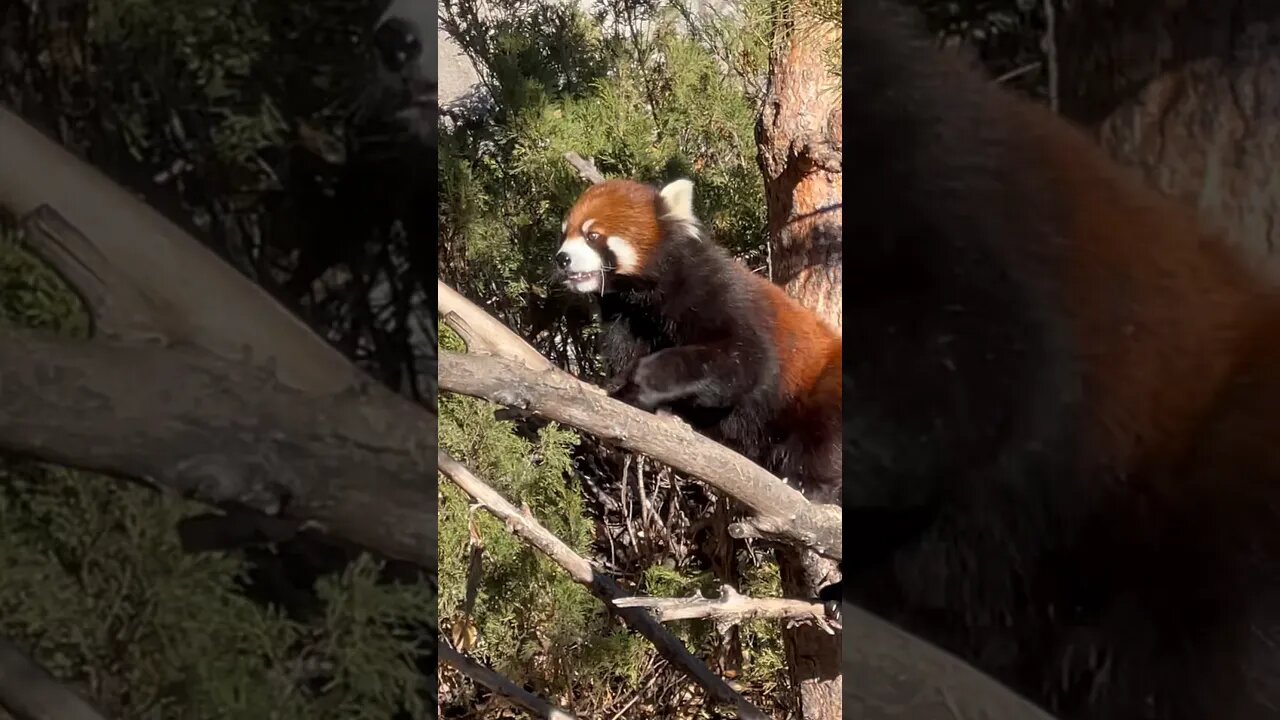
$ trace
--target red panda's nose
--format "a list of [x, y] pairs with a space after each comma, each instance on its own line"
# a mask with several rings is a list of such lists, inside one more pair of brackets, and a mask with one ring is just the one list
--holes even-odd
[[571, 259], [568, 253], [561, 251], [556, 254], [555, 261], [559, 268], [564, 269], [570, 265]]

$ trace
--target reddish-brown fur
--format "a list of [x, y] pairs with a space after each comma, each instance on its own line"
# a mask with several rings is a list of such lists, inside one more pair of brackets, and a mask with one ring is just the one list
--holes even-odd
[[1068, 198], [1070, 243], [1063, 264], [1069, 310], [1089, 369], [1090, 400], [1098, 442], [1107, 454], [1128, 467], [1145, 455], [1164, 455], [1190, 441], [1188, 432], [1229, 380], [1249, 334], [1258, 331], [1258, 323], [1268, 317], [1274, 325], [1276, 303], [1221, 239], [1202, 230], [1202, 221], [1182, 204], [1157, 194], [1132, 172], [1117, 167], [1091, 139], [1034, 104], [1016, 104], [1028, 133], [1038, 136], [1048, 181]]
[[1280, 701], [1280, 306], [1277, 293], [1183, 203], [1163, 196], [1132, 171], [1119, 167], [1084, 133], [1037, 104], [1003, 91], [934, 46], [895, 1], [859, 0], [846, 19], [848, 156], [844, 177], [851, 231], [846, 240], [844, 329], [856, 338], [857, 355], [845, 371], [855, 395], [845, 416], [846, 538], [847, 585], [853, 601], [948, 649], [1069, 720], [1258, 720], [1276, 717]]
[[[1259, 542], [1260, 513], [1274, 513], [1280, 490], [1280, 442], [1280, 406], [1257, 401], [1280, 393], [1280, 305], [1275, 294], [1221, 237], [1205, 230], [1202, 220], [1184, 204], [1153, 191], [1135, 172], [1117, 167], [1091, 138], [1032, 103], [1010, 102], [1014, 115], [1043, 151], [1042, 166], [1048, 182], [1073, 201], [1064, 202], [1069, 238], [1060, 266], [1067, 308], [1084, 368], [1088, 433], [1083, 439], [1096, 462], [1130, 470], [1126, 483], [1171, 478], [1176, 484], [1137, 488], [1156, 502], [1190, 515], [1215, 516], [1224, 523], [1221, 535], [1231, 526], [1253, 534], [1251, 542]], [[1187, 472], [1188, 466], [1207, 453], [1230, 463], [1208, 472]], [[1227, 437], [1214, 429], [1226, 412], [1238, 428]], [[1249, 393], [1243, 397], [1234, 386], [1247, 376]], [[1225, 483], [1233, 486], [1229, 497], [1220, 496]], [[1233, 452], [1222, 453], [1220, 443], [1229, 442]], [[1274, 544], [1280, 534], [1266, 537]]]
[[817, 393], [840, 398], [842, 349], [841, 337], [809, 309], [787, 294], [782, 288], [766, 279], [743, 268], [743, 272], [751, 276], [751, 281], [758, 285], [773, 314], [772, 337], [779, 356], [782, 395], [788, 398], [800, 398]]
[[[567, 215], [565, 239], [582, 236], [584, 223], [592, 221], [585, 239], [601, 256], [608, 271], [600, 296], [603, 324], [602, 353], [615, 374], [619, 397], [640, 406], [667, 406], [702, 431], [796, 483], [804, 491], [819, 491], [823, 502], [837, 502], [840, 482], [841, 339], [819, 317], [765, 278], [752, 272], [696, 230], [697, 219], [683, 216], [684, 208], [670, 208], [655, 187], [628, 180], [611, 180], [588, 188]], [[622, 244], [609, 245], [611, 235]]]
[[615, 179], [590, 186], [579, 198], [570, 211], [567, 218], [566, 233], [572, 235], [578, 233], [587, 220], [594, 220], [591, 230], [606, 238], [612, 235], [623, 236], [642, 258], [651, 254], [661, 240], [661, 230], [656, 212], [657, 193], [651, 186], [627, 180]]

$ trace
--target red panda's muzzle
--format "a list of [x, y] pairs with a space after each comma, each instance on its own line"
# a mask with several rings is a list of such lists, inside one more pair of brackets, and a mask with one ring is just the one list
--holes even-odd
[[601, 254], [581, 237], [573, 237], [565, 240], [561, 245], [555, 256], [555, 263], [563, 283], [571, 291], [582, 293], [597, 292], [603, 289], [605, 277], [606, 265]]

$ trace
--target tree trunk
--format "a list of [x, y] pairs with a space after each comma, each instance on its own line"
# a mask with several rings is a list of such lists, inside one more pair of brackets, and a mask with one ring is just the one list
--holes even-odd
[[1255, 0], [1142, 0], [1114, 8], [1114, 3], [1091, 0], [1076, 3], [1062, 20], [1057, 44], [1061, 51], [1063, 111], [1097, 131], [1100, 141], [1119, 162], [1138, 169], [1156, 188], [1198, 207], [1209, 226], [1221, 232], [1273, 278], [1280, 278], [1280, 154], [1280, 3]]
[[840, 78], [829, 71], [823, 48], [829, 43], [840, 43], [840, 29], [823, 29], [821, 41], [813, 37], [818, 31], [812, 28], [798, 30], [780, 25], [775, 32], [778, 48], [771, 57], [768, 89], [757, 130], [760, 164], [764, 176], [773, 280], [784, 285], [788, 292], [839, 328], [842, 321], [841, 298], [842, 276], [841, 258], [842, 200], [841, 151], [842, 133]]
[[[817, 27], [811, 22], [788, 20], [775, 23], [768, 90], [757, 129], [759, 160], [764, 178], [773, 279], [804, 304], [814, 309], [836, 329], [841, 327], [841, 243], [842, 213], [840, 77], [832, 73], [824, 49], [840, 43], [839, 27]], [[807, 720], [834, 720], [842, 716], [841, 639], [808, 625], [786, 630], [784, 637], [792, 680], [798, 691], [799, 716]], [[813, 597], [834, 573], [834, 564], [812, 553], [788, 547], [779, 549], [783, 593], [792, 597]]]

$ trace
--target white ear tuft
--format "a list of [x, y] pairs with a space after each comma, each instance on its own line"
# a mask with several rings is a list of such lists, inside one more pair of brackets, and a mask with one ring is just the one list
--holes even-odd
[[687, 222], [692, 222], [696, 221], [693, 210], [693, 183], [690, 179], [681, 178], [671, 182], [660, 190], [660, 195], [667, 209], [667, 215], [675, 220]]

